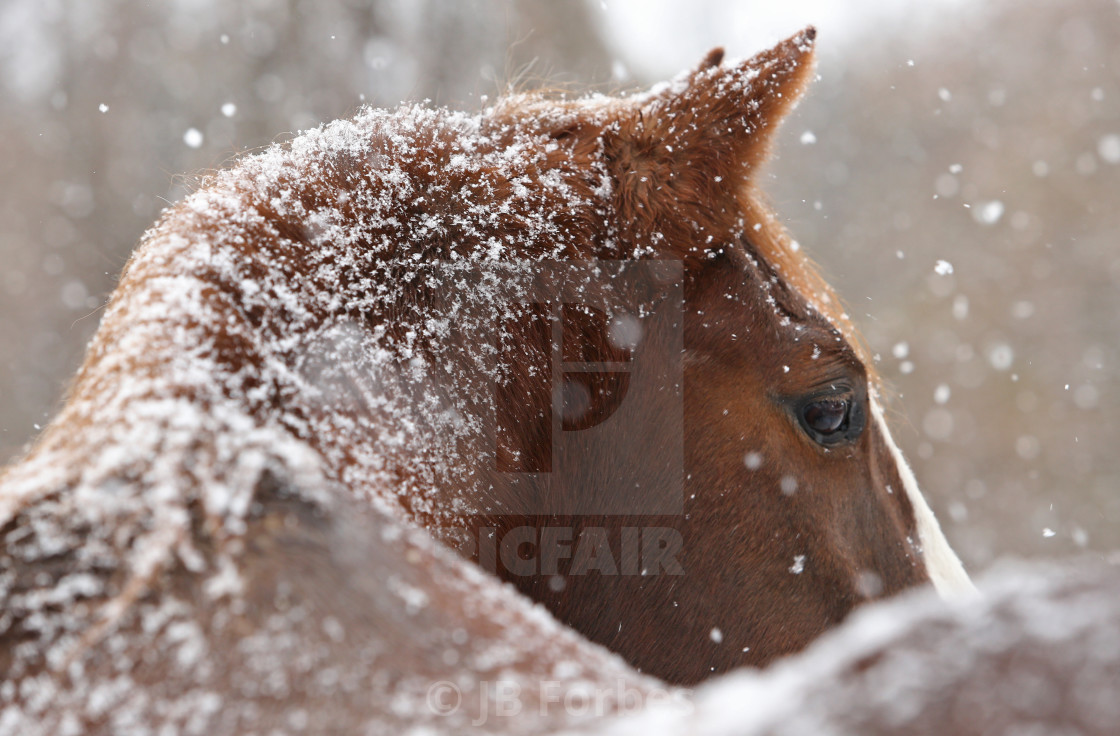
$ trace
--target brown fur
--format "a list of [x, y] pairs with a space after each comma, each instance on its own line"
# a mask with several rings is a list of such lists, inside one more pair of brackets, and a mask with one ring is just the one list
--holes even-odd
[[[507, 565], [496, 571], [569, 626], [646, 673], [688, 684], [743, 664], [762, 665], [804, 646], [864, 601], [927, 581], [909, 502], [878, 428], [870, 423], [854, 442], [826, 450], [805, 435], [791, 407], [823, 390], [840, 390], [865, 411], [875, 382], [835, 298], [760, 201], [754, 182], [776, 128], [810, 79], [811, 29], [745, 62], [726, 66], [716, 51], [693, 73], [662, 90], [630, 98], [577, 102], [515, 96], [476, 118], [417, 108], [363, 114], [244, 161], [162, 216], [130, 261], [63, 410], [27, 458], [0, 476], [4, 568], [22, 583], [7, 589], [2, 649], [21, 679], [75, 670], [64, 708], [84, 708], [82, 684], [130, 672], [149, 683], [172, 664], [156, 652], [157, 670], [129, 669], [160, 635], [135, 628], [140, 609], [183, 599], [185, 621], [202, 621], [217, 664], [181, 677], [225, 692], [236, 661], [224, 655], [232, 620], [249, 633], [267, 630], [258, 584], [290, 573], [302, 591], [316, 589], [315, 570], [290, 570], [293, 540], [267, 521], [276, 488], [329, 517], [359, 515], [389, 543], [369, 545], [371, 582], [360, 583], [370, 614], [345, 618], [348, 635], [381, 643], [374, 670], [396, 682], [429, 675], [447, 652], [389, 592], [404, 568], [443, 632], [461, 618], [468, 644], [511, 648], [510, 672], [534, 682], [567, 656], [641, 688], [654, 686], [587, 645], [536, 624], [521, 598], [440, 553], [389, 544], [402, 522], [454, 540], [506, 533], [518, 526], [599, 529], [617, 541], [631, 528], [668, 529], [680, 534], [682, 575], [575, 575], [517, 574]], [[553, 382], [550, 335], [560, 333], [568, 359], [627, 364], [582, 380], [593, 406], [641, 410], [641, 422], [603, 437], [569, 419], [556, 468], [550, 436]], [[547, 263], [573, 264], [612, 259], [646, 279], [592, 279], [579, 294], [599, 311], [561, 309], [556, 323], [523, 296], [556, 280]], [[510, 631], [498, 635], [445, 594], [448, 589], [510, 607]], [[603, 326], [626, 310], [648, 313], [645, 338], [630, 353], [610, 344]], [[314, 550], [346, 537], [328, 523], [306, 543], [337, 586], [360, 569]], [[649, 488], [676, 477], [684, 491], [677, 509], [642, 512]], [[520, 463], [552, 472], [539, 488], [506, 469]], [[282, 622], [291, 641], [312, 643], [300, 620]], [[231, 569], [247, 582], [239, 593], [218, 585]], [[556, 500], [595, 510], [571, 514], [549, 511]], [[641, 384], [642, 370], [659, 374], [668, 390]], [[75, 571], [90, 576], [81, 589], [62, 584]], [[489, 435], [479, 418], [497, 413], [501, 426]], [[258, 692], [229, 696], [250, 711]], [[758, 469], [743, 465], [749, 451], [766, 458]], [[466, 651], [453, 671], [472, 677]], [[390, 732], [396, 717], [371, 707]], [[493, 339], [494, 353], [480, 348], [479, 335]], [[657, 262], [676, 264], [659, 281]], [[608, 480], [621, 490], [602, 498]], [[282, 550], [246, 557], [246, 549]], [[487, 289], [463, 288], [474, 277]]]

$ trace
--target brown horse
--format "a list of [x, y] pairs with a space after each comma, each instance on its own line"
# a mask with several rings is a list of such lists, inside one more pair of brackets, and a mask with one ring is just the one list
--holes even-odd
[[[475, 116], [412, 106], [332, 123], [217, 173], [148, 232], [127, 267], [62, 411], [23, 460], [0, 475], [0, 666], [11, 686], [0, 687], [0, 713], [12, 723], [111, 729], [165, 723], [203, 730], [272, 726], [396, 729], [432, 720], [432, 681], [480, 696], [455, 714], [468, 720], [498, 701], [484, 686], [500, 680], [534, 692], [528, 715], [501, 728], [527, 732], [569, 717], [541, 682], [568, 694], [594, 689], [607, 710], [664, 689], [538, 613], [524, 599], [428, 540], [436, 534], [548, 607], [559, 620], [646, 673], [680, 684], [798, 650], [861, 603], [929, 580], [945, 591], [970, 585], [888, 433], [878, 402], [876, 380], [836, 299], [762, 203], [754, 182], [777, 124], [798, 98], [811, 73], [811, 29], [743, 63], [724, 65], [715, 51], [692, 73], [640, 96], [571, 101], [521, 94]], [[452, 732], [465, 722], [435, 719]]]

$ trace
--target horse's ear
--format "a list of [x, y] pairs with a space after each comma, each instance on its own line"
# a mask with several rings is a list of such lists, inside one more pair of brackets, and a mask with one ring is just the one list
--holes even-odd
[[684, 218], [708, 231], [704, 218], [723, 219], [718, 210], [734, 207], [732, 198], [745, 188], [765, 156], [780, 121], [798, 101], [811, 76], [815, 30], [811, 27], [744, 62], [723, 66], [723, 49], [712, 50], [698, 67], [683, 78], [623, 109], [604, 144], [617, 186], [615, 199], [621, 216], [640, 229], [643, 221], [663, 232], [667, 223]]

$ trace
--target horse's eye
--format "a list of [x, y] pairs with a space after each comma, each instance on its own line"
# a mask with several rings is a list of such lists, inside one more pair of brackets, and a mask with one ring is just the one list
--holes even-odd
[[848, 400], [829, 399], [810, 403], [805, 408], [803, 412], [804, 421], [809, 428], [823, 435], [830, 435], [842, 429], [848, 417], [849, 405]]
[[819, 444], [827, 446], [853, 441], [859, 436], [864, 424], [859, 406], [851, 397], [831, 398], [816, 399], [802, 405], [799, 414], [800, 423], [808, 435]]

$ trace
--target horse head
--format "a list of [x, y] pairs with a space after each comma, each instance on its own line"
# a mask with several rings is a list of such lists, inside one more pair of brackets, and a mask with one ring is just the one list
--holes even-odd
[[[162, 215], [128, 263], [64, 407], [25, 458], [0, 475], [1, 578], [7, 581], [0, 656], [18, 679], [50, 672], [96, 680], [163, 657], [143, 613], [166, 603], [214, 651], [183, 664], [182, 682], [219, 684], [241, 664], [222, 642], [239, 647], [236, 620], [259, 632], [268, 607], [245, 602], [264, 580], [293, 575], [305, 590], [344, 593], [362, 569], [353, 551], [368, 551], [370, 578], [358, 586], [371, 608], [354, 613], [347, 635], [370, 643], [362, 677], [448, 667], [448, 647], [497, 642], [483, 657], [454, 659], [463, 679], [501, 669], [511, 651], [523, 676], [542, 677], [563, 669], [549, 643], [498, 624], [497, 606], [478, 608], [472, 590], [533, 619], [523, 600], [449, 553], [402, 543], [401, 522], [443, 538], [550, 609], [560, 620], [654, 676], [685, 683], [743, 664], [761, 664], [800, 648], [862, 602], [931, 580], [942, 591], [970, 586], [886, 428], [874, 369], [838, 301], [763, 203], [756, 184], [774, 132], [809, 80], [813, 34], [808, 30], [743, 63], [724, 64], [718, 51], [687, 75], [638, 96], [574, 100], [514, 94], [476, 116], [410, 105], [395, 111], [367, 110], [241, 160]], [[323, 568], [350, 552], [327, 580], [300, 566], [281, 515], [266, 511], [294, 498], [336, 516], [371, 514], [376, 544], [336, 538], [331, 525], [302, 516]], [[314, 641], [298, 631], [288, 638], [296, 654]], [[71, 703], [85, 704], [85, 685], [67, 690]], [[146, 687], [165, 681], [145, 670]]]
[[[563, 305], [548, 318], [520, 314], [512, 360], [523, 367], [498, 404], [514, 407], [498, 448], [518, 461], [485, 479], [490, 508], [471, 525], [471, 550], [480, 561], [550, 608], [562, 620], [654, 675], [685, 683], [744, 664], [760, 665], [801, 648], [860, 604], [930, 580], [945, 593], [971, 587], [884, 423], [879, 378], [840, 302], [759, 195], [759, 173], [779, 123], [798, 100], [812, 73], [812, 29], [746, 61], [724, 65], [718, 49], [682, 79], [632, 98], [560, 106], [527, 97], [491, 113], [495, 126], [531, 119], [563, 153], [556, 171], [592, 182], [602, 179], [607, 193], [581, 214], [595, 225], [591, 235], [565, 240], [567, 257], [636, 260], [648, 268], [629, 280], [611, 271], [614, 298], [582, 283], [575, 296], [539, 300]], [[548, 472], [547, 490], [531, 483], [531, 470]], [[576, 370], [580, 362], [600, 364], [598, 371]], [[669, 275], [656, 270], [667, 263], [678, 268]], [[549, 370], [556, 359], [573, 370]], [[629, 343], [613, 333], [631, 331]]]

